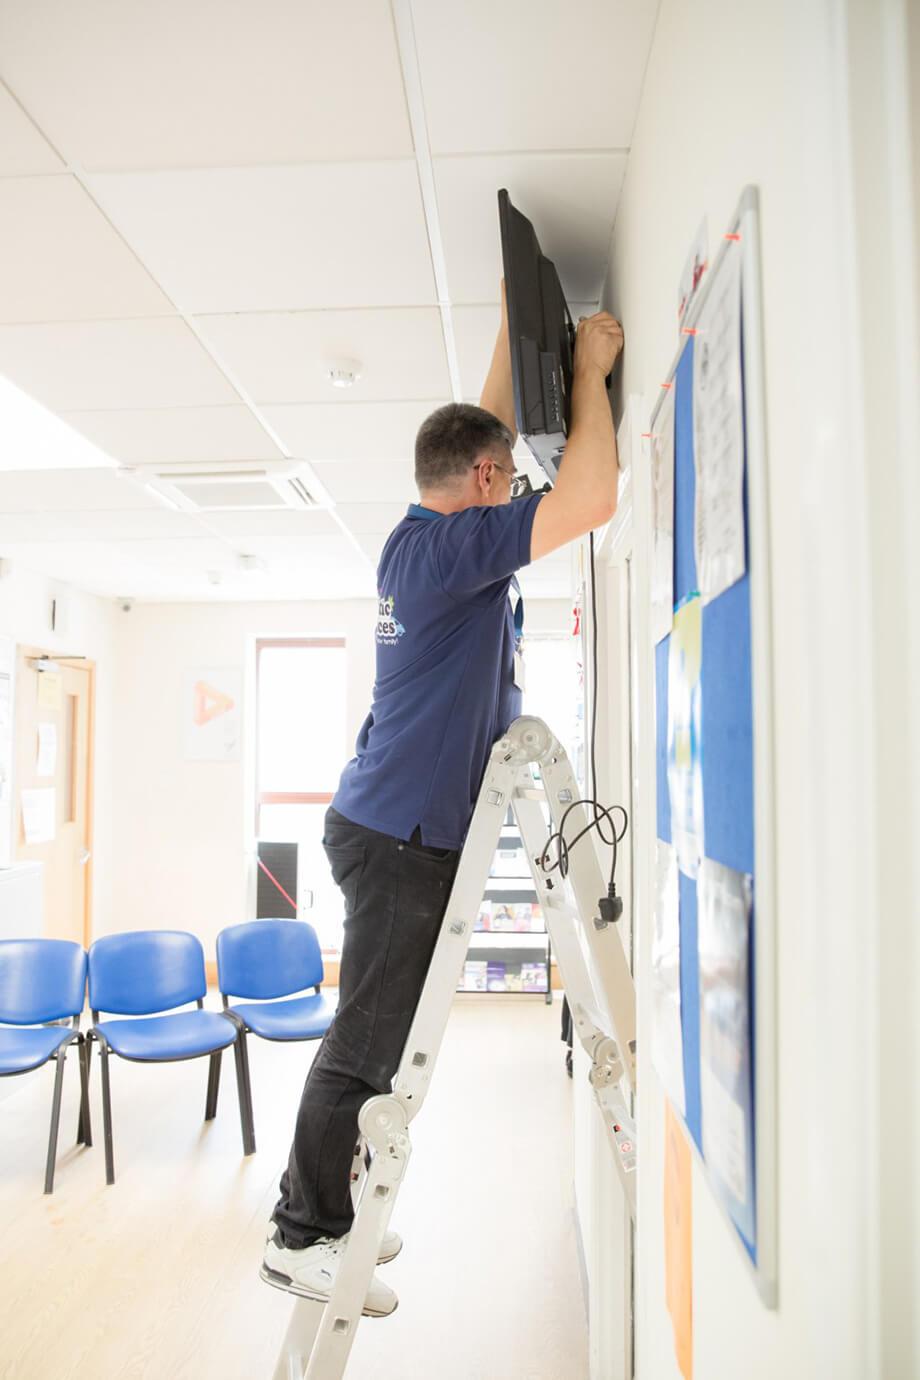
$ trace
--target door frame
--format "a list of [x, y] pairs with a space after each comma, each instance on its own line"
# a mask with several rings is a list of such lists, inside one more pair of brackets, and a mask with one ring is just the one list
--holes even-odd
[[[89, 948], [92, 938], [95, 852], [94, 848], [95, 826], [94, 812], [95, 794], [95, 720], [97, 663], [87, 658], [63, 657], [33, 645], [17, 644], [17, 652], [25, 658], [48, 658], [63, 667], [88, 672], [87, 740], [87, 756], [85, 810], [86, 827], [85, 846], [90, 855], [84, 869], [82, 942], [85, 949]], [[17, 786], [14, 782], [14, 800]]]

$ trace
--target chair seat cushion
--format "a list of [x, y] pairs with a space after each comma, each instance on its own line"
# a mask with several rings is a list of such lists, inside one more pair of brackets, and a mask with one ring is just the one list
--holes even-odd
[[74, 1035], [73, 1028], [56, 1026], [39, 1028], [0, 1028], [0, 1076], [20, 1073], [39, 1067], [49, 1059], [61, 1045], [68, 1043]]
[[103, 1021], [94, 1027], [105, 1039], [112, 1051], [124, 1058], [141, 1061], [179, 1060], [205, 1054], [225, 1047], [233, 1043], [236, 1037], [236, 1027], [221, 1014], [199, 1010], [147, 1018]]
[[319, 1038], [324, 1035], [334, 1015], [335, 1007], [324, 994], [316, 994], [308, 996], [272, 1002], [239, 1003], [228, 1008], [244, 1021], [248, 1029], [262, 1038], [273, 1040], [303, 1040]]

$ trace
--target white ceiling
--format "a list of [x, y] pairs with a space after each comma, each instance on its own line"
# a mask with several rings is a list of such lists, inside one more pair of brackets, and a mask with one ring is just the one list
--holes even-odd
[[[175, 600], [357, 597], [374, 594], [374, 566], [387, 534], [415, 495], [411, 461], [415, 430], [431, 409], [452, 398], [477, 398], [491, 356], [501, 267], [495, 193], [502, 185], [535, 224], [543, 248], [555, 261], [575, 315], [592, 310], [599, 296], [658, 0], [355, 0], [346, 7], [306, 0], [157, 0], [0, 0], [0, 372], [90, 441], [56, 460], [16, 440], [0, 453], [0, 555], [106, 597]], [[305, 484], [330, 505], [322, 510], [196, 514], [173, 511], [115, 467], [283, 459], [302, 461]], [[569, 594], [569, 555], [560, 553], [524, 571], [524, 592], [549, 597]], [[360, 378], [349, 391], [331, 388], [325, 366], [335, 357], [360, 360]], [[265, 573], [242, 572], [240, 555], [261, 556]]]

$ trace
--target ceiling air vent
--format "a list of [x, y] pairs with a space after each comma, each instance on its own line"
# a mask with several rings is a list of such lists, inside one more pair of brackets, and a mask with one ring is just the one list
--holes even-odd
[[153, 493], [177, 509], [197, 513], [224, 511], [263, 511], [289, 508], [303, 510], [320, 506], [303, 481], [298, 463], [291, 461], [265, 462], [227, 462], [202, 466], [188, 464], [157, 467], [124, 468], [121, 473], [140, 482]]

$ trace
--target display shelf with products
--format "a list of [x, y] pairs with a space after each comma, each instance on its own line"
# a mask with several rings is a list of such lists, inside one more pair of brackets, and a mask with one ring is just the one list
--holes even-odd
[[549, 938], [520, 836], [510, 811], [490, 871], [458, 991], [465, 992], [538, 993], [551, 1002], [551, 954]]

